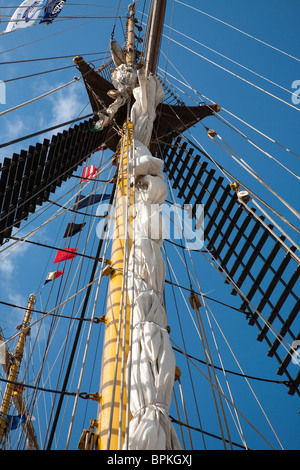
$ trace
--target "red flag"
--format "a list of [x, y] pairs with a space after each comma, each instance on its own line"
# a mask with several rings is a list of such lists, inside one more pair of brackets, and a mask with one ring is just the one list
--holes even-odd
[[97, 172], [97, 169], [95, 165], [91, 165], [93, 166], [83, 168], [82, 177], [80, 181], [80, 183], [87, 181], [89, 179], [94, 178]]
[[77, 249], [69, 248], [69, 249], [62, 251], [60, 250], [58, 251], [56, 256], [54, 262], [55, 263], [62, 261], [71, 259], [77, 256]]

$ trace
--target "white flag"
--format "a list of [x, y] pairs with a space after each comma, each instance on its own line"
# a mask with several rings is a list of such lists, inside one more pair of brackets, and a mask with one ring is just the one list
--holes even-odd
[[20, 28], [25, 28], [33, 25], [33, 24], [38, 17], [40, 13], [48, 6], [49, 0], [24, 0], [22, 4], [18, 7], [12, 16], [5, 31], [6, 32], [10, 32]]

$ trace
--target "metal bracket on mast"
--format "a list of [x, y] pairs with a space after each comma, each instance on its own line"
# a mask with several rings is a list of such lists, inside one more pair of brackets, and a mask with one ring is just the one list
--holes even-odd
[[114, 272], [115, 271], [113, 267], [109, 265], [107, 265], [103, 270], [102, 272], [103, 276], [107, 277], [111, 276]]
[[102, 397], [98, 392], [92, 393], [83, 392], [79, 394], [79, 397], [83, 399], [88, 399], [94, 401], [101, 402]]

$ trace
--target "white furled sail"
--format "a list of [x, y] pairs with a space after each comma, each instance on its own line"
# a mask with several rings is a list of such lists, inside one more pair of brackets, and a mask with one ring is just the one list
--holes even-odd
[[112, 83], [115, 88], [108, 91], [108, 95], [114, 100], [109, 106], [106, 110], [103, 110], [98, 113], [99, 120], [95, 123], [95, 129], [101, 129], [107, 126], [113, 119], [119, 109], [126, 103], [130, 96], [135, 85], [136, 79], [136, 75], [133, 67], [132, 67], [122, 63], [111, 72], [112, 79]]
[[129, 170], [135, 177], [134, 206], [136, 216], [133, 223], [133, 240], [129, 260], [128, 294], [132, 310], [132, 348], [128, 359], [127, 380], [132, 418], [129, 425], [128, 443], [125, 442], [124, 447], [130, 450], [173, 450], [181, 448], [175, 431], [168, 415], [175, 374], [175, 359], [167, 330], [167, 318], [163, 300], [163, 293], [165, 278], [165, 265], [161, 251], [164, 233], [163, 218], [161, 214], [161, 207], [167, 196], [167, 187], [163, 179], [162, 168], [163, 161], [152, 156], [147, 148], [151, 137], [156, 107], [165, 95], [157, 78], [151, 75], [147, 77], [141, 68], [138, 72], [139, 87], [135, 88], [133, 93], [136, 100], [131, 110], [131, 120], [133, 124], [133, 161], [129, 162]]

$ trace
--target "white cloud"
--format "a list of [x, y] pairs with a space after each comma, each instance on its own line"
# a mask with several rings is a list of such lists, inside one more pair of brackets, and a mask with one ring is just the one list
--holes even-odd
[[[14, 251], [14, 245], [11, 250], [7, 249], [0, 254], [0, 273], [2, 273], [4, 277], [2, 281], [2, 287], [4, 287], [3, 282], [8, 281], [12, 278], [18, 264], [18, 260], [23, 257], [29, 248], [29, 244], [23, 243], [17, 247]], [[6, 248], [6, 245], [3, 245], [3, 248]]]
[[[10, 292], [8, 296], [8, 300], [14, 305], [16, 305], [22, 307], [26, 307], [28, 303], [28, 299], [24, 296], [15, 291], [14, 292]], [[25, 311], [23, 309], [13, 308], [12, 313], [11, 311], [11, 316], [10, 320], [12, 320], [15, 322], [15, 326], [19, 321], [21, 323], [23, 319]]]
[[82, 103], [78, 96], [78, 91], [76, 86], [70, 85], [69, 87], [58, 92], [56, 97], [50, 97], [53, 104], [52, 113], [53, 119], [53, 124], [62, 123], [70, 120], [75, 118], [82, 110]]
[[[15, 280], [19, 271], [18, 267], [19, 263], [29, 248], [28, 244], [23, 243], [14, 251], [10, 250], [4, 251], [0, 254], [0, 271], [1, 287], [2, 297], [6, 301], [23, 307], [27, 305], [28, 300], [24, 296], [19, 293], [18, 284]], [[9, 325], [15, 325], [21, 322], [25, 311], [21, 309], [12, 308], [7, 317], [7, 321]], [[3, 245], [4, 248], [7, 245]]]
[[10, 258], [6, 258], [2, 260], [0, 264], [0, 272], [7, 278], [11, 278], [11, 277], [13, 273], [14, 266], [12, 261]]
[[[51, 94], [41, 100], [44, 103], [50, 104], [50, 110], [48, 105], [47, 107], [47, 128], [75, 118], [81, 113], [85, 105], [89, 102], [84, 86], [80, 80], [76, 82], [67, 86], [62, 89]], [[34, 83], [35, 87], [34, 88], [36, 96], [41, 95], [59, 87], [72, 80], [71, 76], [66, 79], [66, 82], [54, 83], [44, 79], [40, 80], [38, 83]], [[45, 122], [45, 110], [43, 110], [43, 114], [40, 118], [40, 124]]]
[[7, 121], [5, 125], [6, 126], [6, 130], [5, 134], [7, 139], [11, 139], [12, 140], [16, 138], [20, 137], [21, 134], [25, 127], [23, 119], [17, 118], [12, 121]]
[[[84, 86], [80, 82], [76, 82], [68, 86], [59, 91], [53, 93], [42, 100], [45, 106], [44, 105], [41, 113], [37, 116], [40, 129], [47, 128], [58, 125], [76, 118], [80, 117], [85, 107], [89, 102]], [[60, 86], [64, 83], [50, 83], [44, 80], [39, 83], [38, 94], [43, 94]], [[51, 139], [52, 135], [69, 128], [70, 125], [59, 128], [56, 130], [43, 135], [42, 137], [45, 138]], [[86, 110], [83, 114], [87, 114], [90, 110]]]
[[[4, 116], [2, 119], [0, 131], [0, 143], [10, 142], [18, 138], [27, 133], [29, 129], [28, 126], [28, 122], [24, 121], [25, 120], [14, 116], [14, 119], [9, 119]], [[0, 150], [0, 162], [3, 162], [4, 157], [11, 158], [14, 153], [19, 153], [21, 149], [23, 142], [19, 142], [21, 143], [8, 146]]]

